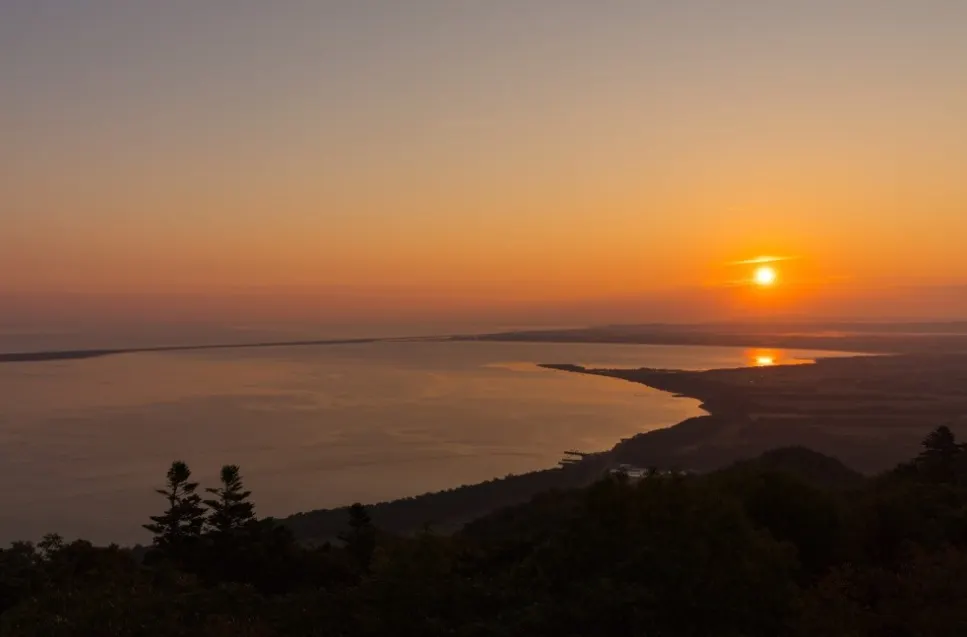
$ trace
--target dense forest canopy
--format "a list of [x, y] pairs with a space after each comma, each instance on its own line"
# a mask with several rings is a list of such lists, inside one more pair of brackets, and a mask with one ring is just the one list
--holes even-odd
[[184, 463], [174, 462], [159, 497], [159, 513], [144, 525], [155, 537], [146, 552], [65, 541], [53, 534], [36, 544], [20, 542], [0, 551], [0, 634], [28, 637], [82, 635], [152, 636], [461, 635], [600, 635], [645, 636], [914, 635], [924, 637], [967, 634], [967, 450], [945, 426], [927, 435], [920, 455], [882, 475], [865, 479], [829, 458], [805, 449], [785, 449], [706, 475], [607, 476], [586, 488], [551, 491], [479, 519], [448, 535], [428, 529], [407, 536], [381, 531], [361, 504], [343, 511], [342, 531], [333, 542], [299, 543], [290, 528], [272, 519], [260, 519], [237, 466], [225, 466], [219, 486], [202, 490]]

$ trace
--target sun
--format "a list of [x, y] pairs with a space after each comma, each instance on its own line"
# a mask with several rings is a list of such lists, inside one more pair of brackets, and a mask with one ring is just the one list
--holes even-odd
[[754, 271], [753, 278], [753, 282], [760, 287], [769, 287], [774, 285], [778, 279], [777, 271], [772, 266], [761, 266]]

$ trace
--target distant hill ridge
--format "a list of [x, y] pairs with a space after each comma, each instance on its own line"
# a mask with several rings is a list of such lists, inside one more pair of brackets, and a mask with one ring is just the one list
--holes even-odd
[[837, 459], [801, 446], [791, 446], [768, 451], [755, 458], [737, 462], [722, 472], [774, 472], [785, 473], [813, 486], [829, 489], [851, 488], [862, 484], [867, 478], [861, 474], [851, 469]]
[[[453, 532], [465, 527], [477, 530], [491, 526], [499, 520], [499, 524], [509, 523], [519, 516], [529, 517], [532, 502], [542, 502], [541, 509], [566, 510], [575, 493], [601, 478], [614, 461], [610, 454], [602, 454], [580, 463], [560, 468], [515, 475], [437, 492], [375, 504], [369, 508], [374, 524], [386, 532], [409, 535], [429, 527], [439, 532]], [[716, 471], [723, 474], [750, 473], [784, 473], [817, 488], [845, 489], [861, 485], [866, 478], [837, 459], [801, 446], [792, 446], [769, 451], [756, 457], [734, 463]], [[334, 540], [345, 526], [345, 507], [302, 512], [281, 520], [301, 542], [312, 543]]]

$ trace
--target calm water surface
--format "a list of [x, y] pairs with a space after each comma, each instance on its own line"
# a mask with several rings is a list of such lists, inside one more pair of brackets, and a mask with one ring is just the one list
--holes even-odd
[[588, 344], [541, 344], [450, 342], [396, 342], [358, 345], [125, 355], [90, 360], [0, 365], [0, 542], [36, 538], [51, 531], [101, 542], [131, 543], [147, 539], [139, 526], [165, 505], [155, 493], [172, 459], [185, 459], [205, 486], [211, 486], [221, 464], [240, 464], [261, 515], [285, 515], [296, 511], [402, 497], [556, 465], [564, 449], [606, 450], [625, 436], [674, 424], [701, 412], [696, 401], [676, 398], [629, 382], [539, 369], [536, 362], [566, 362], [606, 367], [718, 368], [813, 358], [810, 352], [776, 352], [726, 348]]

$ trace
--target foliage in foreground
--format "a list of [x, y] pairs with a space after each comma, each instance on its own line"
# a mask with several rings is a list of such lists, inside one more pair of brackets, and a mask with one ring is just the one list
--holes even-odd
[[[0, 634], [21, 636], [114, 635], [122, 636], [453, 635], [612, 635], [633, 636], [914, 635], [927, 637], [967, 633], [967, 451], [942, 427], [925, 439], [923, 454], [887, 474], [839, 489], [801, 479], [804, 453], [770, 455], [767, 463], [747, 463], [708, 476], [655, 476], [635, 482], [621, 476], [606, 478], [587, 489], [549, 493], [471, 524], [458, 534], [399, 537], [376, 531], [364, 506], [350, 508], [339, 544], [305, 548], [274, 520], [257, 520], [237, 467], [226, 467], [211, 500], [202, 500], [186, 466], [175, 462], [162, 492], [168, 507], [147, 526], [156, 537], [143, 562], [128, 550], [48, 537], [40, 544], [19, 543], [0, 551]], [[786, 473], [776, 457], [795, 457], [796, 471]]]

